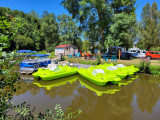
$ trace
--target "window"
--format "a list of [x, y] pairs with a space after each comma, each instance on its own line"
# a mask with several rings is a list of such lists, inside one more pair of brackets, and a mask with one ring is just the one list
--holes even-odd
[[158, 52], [153, 52], [153, 54], [158, 54]]

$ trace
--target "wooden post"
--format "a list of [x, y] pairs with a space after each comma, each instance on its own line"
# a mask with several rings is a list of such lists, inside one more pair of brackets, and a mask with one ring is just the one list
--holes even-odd
[[119, 61], [120, 59], [120, 48], [119, 50]]

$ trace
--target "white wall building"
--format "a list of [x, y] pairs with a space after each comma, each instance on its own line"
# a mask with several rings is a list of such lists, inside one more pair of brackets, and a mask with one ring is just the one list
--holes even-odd
[[74, 55], [78, 53], [78, 47], [70, 44], [66, 44], [68, 45], [60, 45], [55, 47], [55, 55], [59, 55], [60, 53], [64, 55]]

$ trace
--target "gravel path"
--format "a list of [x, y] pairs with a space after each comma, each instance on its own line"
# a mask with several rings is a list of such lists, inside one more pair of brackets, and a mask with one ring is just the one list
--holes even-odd
[[81, 68], [81, 67], [86, 69], [92, 66], [90, 65], [83, 64], [75, 63], [70, 63], [70, 66], [76, 66], [77, 68]]
[[[70, 63], [70, 66], [76, 66], [77, 68], [81, 68], [81, 67], [86, 69], [92, 66], [90, 65], [83, 64], [77, 63]], [[52, 59], [51, 60], [53, 64], [55, 60], [59, 58], [57, 57]]]

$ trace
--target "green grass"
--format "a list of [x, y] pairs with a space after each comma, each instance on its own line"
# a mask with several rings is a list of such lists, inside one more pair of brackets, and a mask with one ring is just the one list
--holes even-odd
[[[82, 58], [71, 58], [65, 57], [66, 60], [72, 63], [77, 63], [91, 65], [98, 65], [98, 61], [94, 60], [86, 60]], [[134, 65], [135, 67], [140, 69], [141, 68], [140, 61], [141, 60], [135, 60], [128, 62], [130, 60], [121, 60], [117, 62], [113, 62], [114, 65], [121, 64], [123, 64], [127, 66], [128, 65]], [[160, 66], [159, 65], [155, 65], [153, 64], [152, 66], [152, 63], [149, 67], [149, 73], [153, 75], [160, 76]], [[101, 64], [108, 63], [112, 63], [109, 61], [110, 62], [105, 62], [105, 61], [101, 59]], [[139, 71], [142, 72], [144, 73], [144, 70], [141, 70], [143, 71]]]

